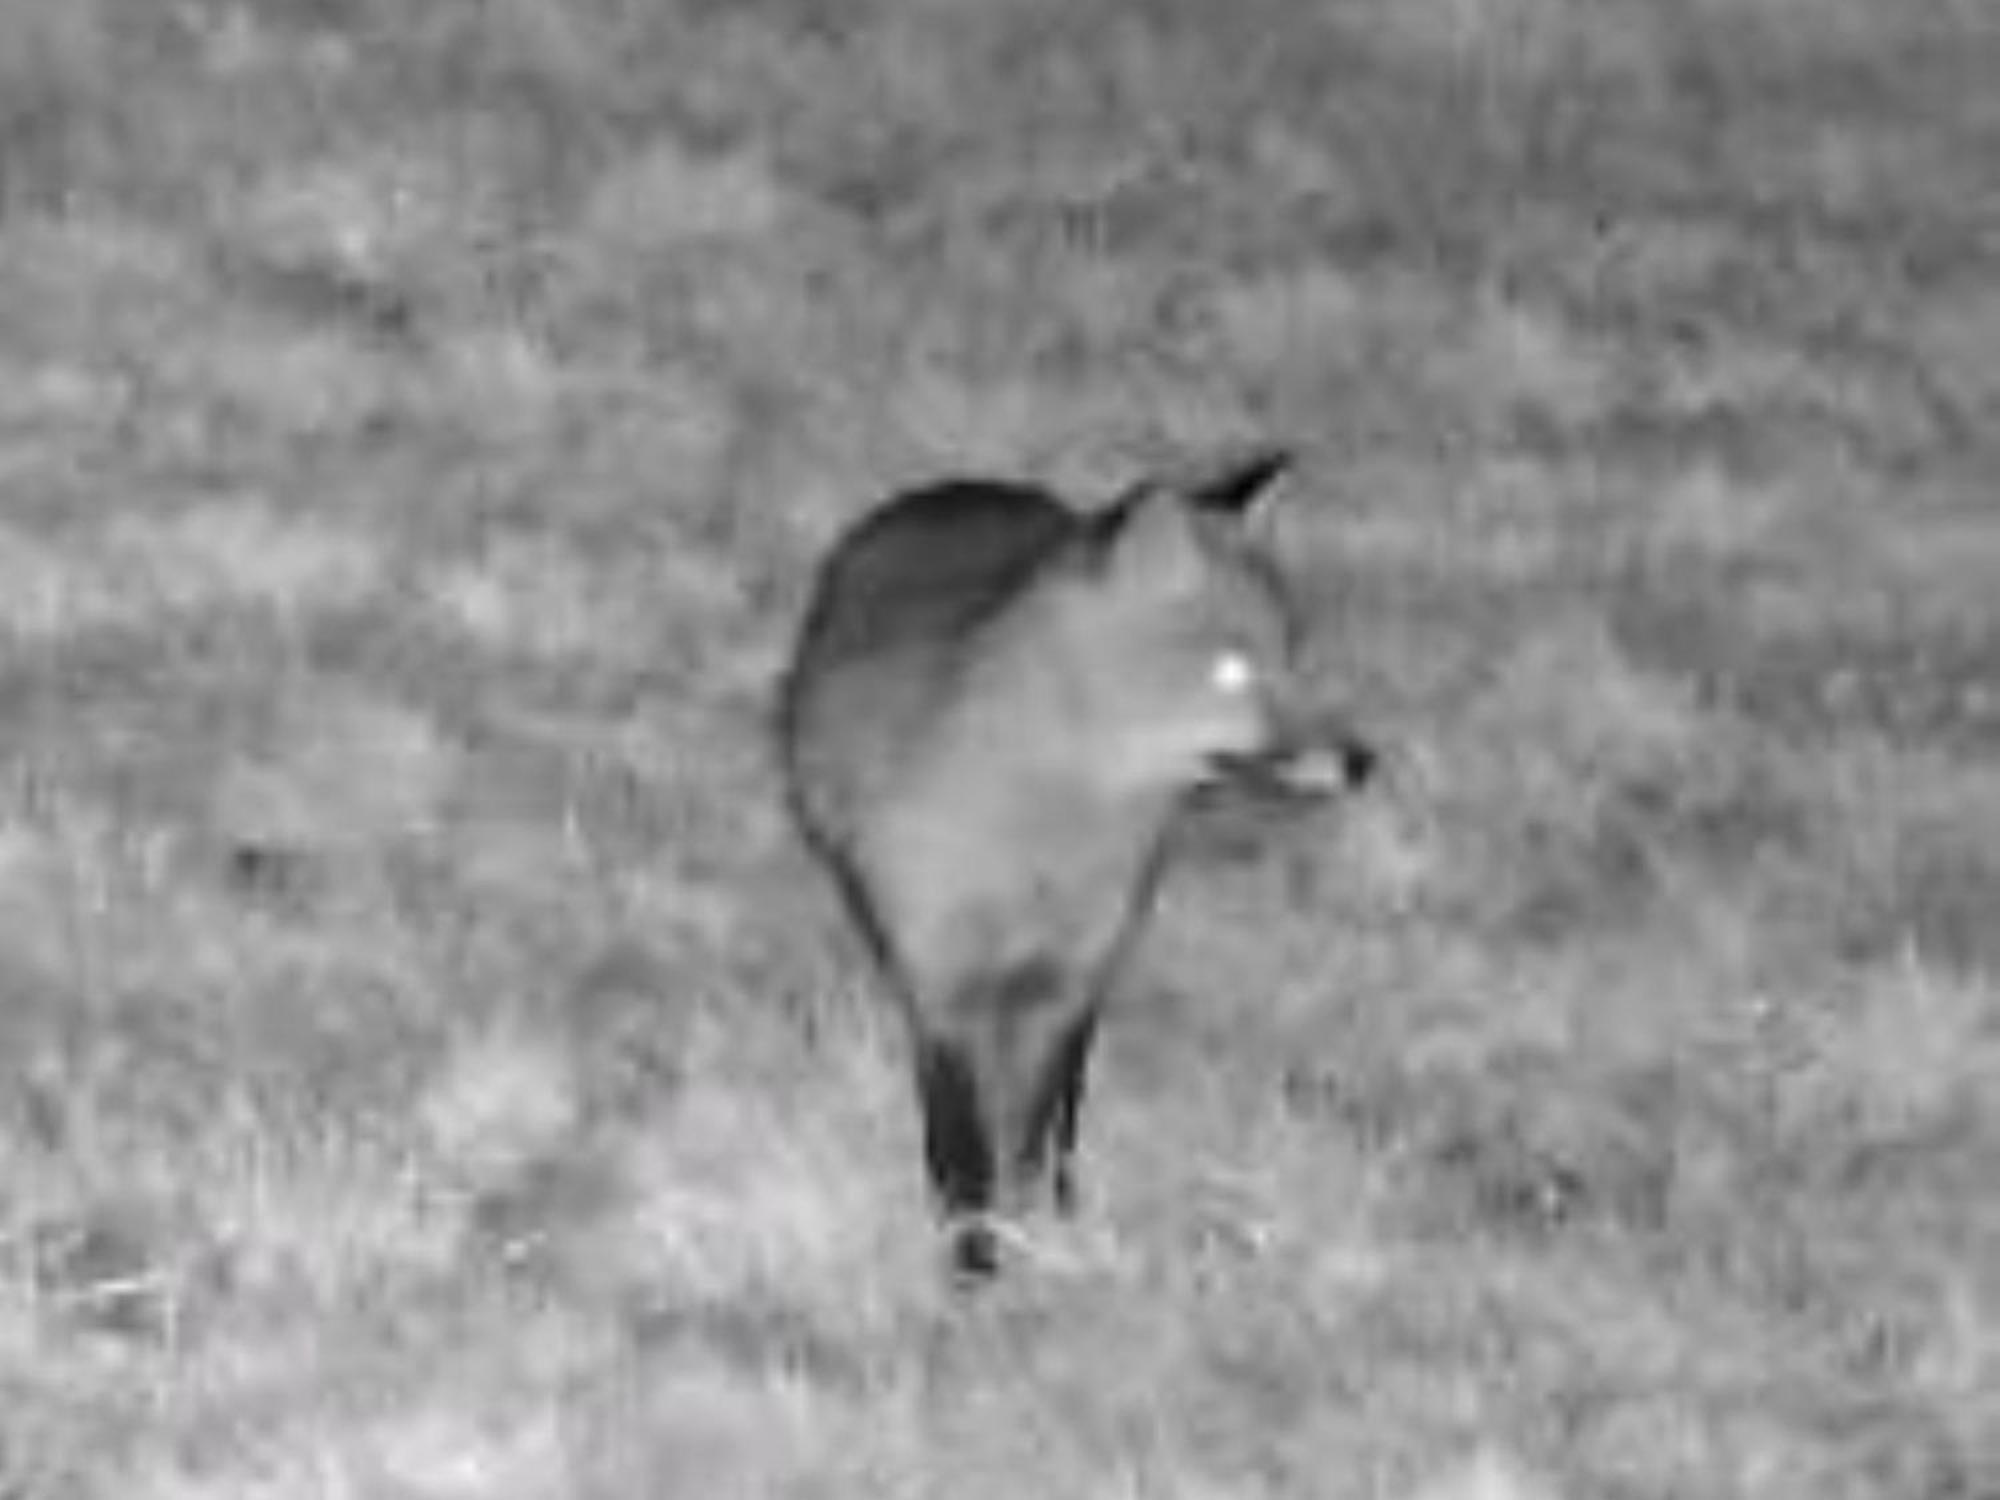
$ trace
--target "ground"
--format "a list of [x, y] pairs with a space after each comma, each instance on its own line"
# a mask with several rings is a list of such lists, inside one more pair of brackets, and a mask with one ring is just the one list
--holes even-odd
[[[3, 1], [0, 43], [0, 1494], [25, 1500], [846, 1496], [1361, 1500], [1985, 1500], [2000, 1493], [2000, 163], [2000, 15], [1982, 0], [1107, 0], [755, 0]], [[1311, 613], [1314, 680], [1386, 746], [1384, 783], [1328, 815], [1195, 841], [1109, 1030], [1085, 1139], [1086, 1214], [1038, 1266], [973, 1299], [939, 1277], [895, 1025], [779, 814], [765, 741], [769, 692], [816, 557], [840, 525], [895, 485], [977, 470], [1106, 495], [1144, 470], [1267, 439], [1302, 454], [1279, 541]]]

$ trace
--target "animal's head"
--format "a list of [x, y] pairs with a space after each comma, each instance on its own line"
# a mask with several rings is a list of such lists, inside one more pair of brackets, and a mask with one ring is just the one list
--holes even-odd
[[1375, 768], [1373, 750], [1328, 720], [1305, 714], [1295, 660], [1299, 633], [1292, 606], [1268, 547], [1274, 483], [1290, 464], [1286, 454], [1265, 451], [1192, 483], [1143, 485], [1101, 521], [1083, 595], [1089, 640], [1090, 706], [1118, 778], [1131, 786], [1186, 792], [1217, 781], [1246, 782], [1265, 792], [1319, 797], [1361, 784]]

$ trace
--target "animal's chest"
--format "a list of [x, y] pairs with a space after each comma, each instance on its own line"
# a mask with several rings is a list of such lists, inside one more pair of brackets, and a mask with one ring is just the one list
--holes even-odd
[[1021, 778], [1007, 784], [961, 791], [951, 799], [918, 804], [886, 831], [890, 890], [916, 969], [947, 973], [1043, 962], [1094, 970], [1110, 959], [1149, 893], [1162, 830], [1158, 809], [1103, 798], [1059, 778]]

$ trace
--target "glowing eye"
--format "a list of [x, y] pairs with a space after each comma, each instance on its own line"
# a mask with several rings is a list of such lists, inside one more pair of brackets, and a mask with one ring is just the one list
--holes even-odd
[[1257, 665], [1244, 653], [1232, 650], [1220, 653], [1211, 660], [1209, 671], [1209, 682], [1218, 691], [1234, 694], [1245, 692], [1254, 686], [1258, 677]]

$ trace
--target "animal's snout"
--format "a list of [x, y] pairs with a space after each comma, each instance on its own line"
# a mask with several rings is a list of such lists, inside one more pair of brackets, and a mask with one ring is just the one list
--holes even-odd
[[1358, 791], [1377, 775], [1379, 755], [1372, 745], [1360, 739], [1343, 736], [1337, 738], [1293, 741], [1273, 752], [1267, 773], [1276, 791], [1298, 798], [1327, 798]]
[[1361, 789], [1374, 779], [1379, 769], [1379, 754], [1371, 744], [1357, 738], [1343, 737], [1332, 742], [1297, 745], [1276, 752], [1272, 772], [1293, 795], [1330, 796]]
[[1311, 730], [1281, 735], [1267, 748], [1259, 753], [1218, 757], [1214, 765], [1220, 779], [1260, 795], [1302, 799], [1327, 798], [1362, 789], [1380, 773], [1380, 754], [1371, 743], [1341, 728], [1317, 727]]

